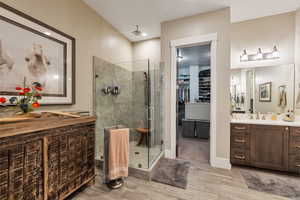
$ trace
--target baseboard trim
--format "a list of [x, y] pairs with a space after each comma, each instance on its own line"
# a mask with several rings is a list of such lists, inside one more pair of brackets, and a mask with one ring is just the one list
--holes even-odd
[[224, 169], [226, 169], [230, 170], [232, 166], [231, 165], [230, 160], [228, 159], [217, 157], [215, 159], [211, 159], [210, 163], [212, 167]]

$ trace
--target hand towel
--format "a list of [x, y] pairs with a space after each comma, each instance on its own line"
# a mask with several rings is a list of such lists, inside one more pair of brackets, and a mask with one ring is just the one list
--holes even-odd
[[287, 105], [287, 92], [285, 90], [281, 90], [283, 91], [280, 91], [279, 97], [279, 101], [278, 106], [281, 107], [286, 107]]
[[125, 128], [127, 129], [110, 129], [109, 134], [109, 148], [108, 169], [108, 179], [110, 180], [114, 180], [120, 178], [129, 176], [128, 175], [129, 153], [129, 129]]

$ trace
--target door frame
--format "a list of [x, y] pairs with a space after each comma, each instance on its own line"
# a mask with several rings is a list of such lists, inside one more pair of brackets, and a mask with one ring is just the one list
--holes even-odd
[[171, 148], [170, 155], [165, 155], [168, 157], [174, 159], [176, 158], [176, 127], [176, 115], [177, 117], [176, 109], [177, 99], [176, 95], [177, 81], [177, 54], [176, 49], [181, 47], [188, 46], [194, 46], [203, 44], [210, 43], [211, 47], [211, 87], [210, 118], [210, 165], [214, 167], [217, 159], [216, 154], [216, 119], [217, 105], [216, 101], [217, 97], [217, 76], [216, 78], [217, 72], [217, 46], [218, 36], [216, 32], [211, 34], [189, 37], [170, 41], [171, 57], [171, 92], [170, 96], [171, 98], [170, 103], [171, 107], [170, 114], [170, 122]]

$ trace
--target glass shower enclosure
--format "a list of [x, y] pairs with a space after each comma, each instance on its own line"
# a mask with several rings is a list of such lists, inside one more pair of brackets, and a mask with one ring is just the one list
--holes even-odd
[[162, 121], [163, 117], [162, 112], [162, 106], [163, 98], [162, 94], [163, 78], [163, 65], [159, 63], [153, 63], [149, 60], [145, 60], [112, 64], [94, 56], [93, 62], [94, 68], [94, 110], [97, 117], [96, 128], [96, 153], [97, 159], [104, 160], [104, 128], [120, 125], [130, 128], [129, 167], [136, 168], [149, 169], [162, 152]]

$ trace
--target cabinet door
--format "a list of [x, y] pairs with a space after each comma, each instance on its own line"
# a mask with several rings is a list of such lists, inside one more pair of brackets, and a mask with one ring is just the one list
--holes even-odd
[[95, 172], [95, 152], [95, 138], [94, 125], [88, 125], [84, 126], [75, 126], [56, 129], [56, 134], [52, 136], [51, 135], [44, 138], [44, 142], [46, 151], [45, 156], [47, 158], [45, 164], [47, 168], [45, 175], [47, 180], [45, 188], [46, 188], [47, 200], [54, 200], [63, 199], [82, 185], [94, 178]]
[[253, 125], [251, 128], [251, 165], [258, 167], [286, 171], [288, 168], [288, 145], [289, 129], [288, 127], [274, 126], [269, 126]]
[[0, 200], [43, 200], [43, 179], [42, 156], [42, 140], [38, 140], [30, 141], [25, 140], [17, 144], [13, 144], [9, 146], [1, 147], [0, 145]]

